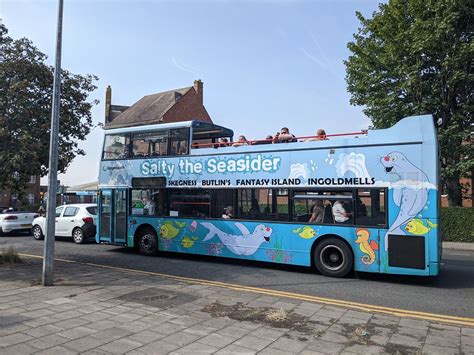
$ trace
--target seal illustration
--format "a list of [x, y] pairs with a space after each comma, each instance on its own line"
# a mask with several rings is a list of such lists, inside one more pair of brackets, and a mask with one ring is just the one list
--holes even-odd
[[210, 231], [209, 232], [202, 241], [204, 242], [211, 239], [216, 235], [229, 250], [235, 254], [240, 255], [253, 255], [263, 242], [269, 242], [272, 229], [262, 224], [257, 225], [252, 233], [242, 224], [237, 222], [235, 225], [243, 235], [235, 235], [224, 232], [212, 224], [207, 222], [202, 222], [201, 225]]
[[407, 180], [416, 182], [419, 185], [412, 185], [408, 184], [399, 188], [393, 188], [393, 201], [400, 209], [395, 221], [391, 225], [385, 236], [385, 250], [387, 250], [388, 244], [388, 234], [406, 234], [400, 227], [414, 218], [424, 207], [428, 198], [428, 193], [427, 189], [423, 183], [429, 181], [425, 173], [410, 162], [402, 152], [393, 151], [389, 153], [380, 160], [385, 169], [386, 173], [398, 176], [399, 180]]

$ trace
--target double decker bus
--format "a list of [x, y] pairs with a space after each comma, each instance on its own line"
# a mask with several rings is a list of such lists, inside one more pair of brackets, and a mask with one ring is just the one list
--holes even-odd
[[220, 143], [223, 137], [232, 142], [233, 131], [217, 125], [195, 121], [106, 129], [99, 175], [98, 223], [97, 242], [137, 248], [142, 255], [155, 255], [160, 251], [206, 255], [313, 267], [326, 276], [342, 277], [351, 271], [417, 275], [438, 275], [441, 252], [441, 240], [439, 224], [439, 164], [437, 134], [431, 114], [404, 118], [391, 128], [347, 134], [328, 135], [326, 140], [312, 141], [300, 139], [296, 142], [273, 144], [269, 141], [254, 141], [247, 145], [234, 146], [230, 143]]

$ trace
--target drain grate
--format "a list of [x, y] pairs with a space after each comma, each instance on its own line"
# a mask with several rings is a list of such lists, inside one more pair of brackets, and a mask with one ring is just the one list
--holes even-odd
[[197, 299], [197, 297], [186, 293], [178, 292], [174, 292], [167, 290], [156, 288], [151, 288], [135, 292], [134, 292], [120, 296], [118, 299], [130, 302], [133, 302], [155, 307], [163, 308], [167, 308], [174, 307], [178, 305], [188, 303], [193, 301]]

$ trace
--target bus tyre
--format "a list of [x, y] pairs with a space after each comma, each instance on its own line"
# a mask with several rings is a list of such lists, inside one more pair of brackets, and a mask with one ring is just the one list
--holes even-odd
[[32, 234], [34, 239], [37, 240], [42, 240], [44, 239], [44, 235], [42, 230], [40, 226], [39, 225], [35, 225], [32, 229]]
[[145, 228], [140, 231], [137, 239], [138, 243], [138, 249], [140, 254], [146, 256], [152, 256], [157, 255], [158, 251], [158, 243], [157, 236], [154, 230], [150, 228]]
[[352, 270], [354, 261], [351, 249], [344, 241], [336, 238], [329, 238], [322, 241], [316, 246], [313, 257], [314, 264], [319, 272], [325, 276], [336, 277], [340, 278], [345, 276]]

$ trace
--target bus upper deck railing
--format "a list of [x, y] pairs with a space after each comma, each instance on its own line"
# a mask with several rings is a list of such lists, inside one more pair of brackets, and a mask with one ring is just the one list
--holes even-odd
[[[199, 143], [193, 143], [191, 147], [192, 149], [205, 148], [215, 148], [236, 147], [246, 145], [253, 145], [274, 144], [273, 139], [260, 139], [256, 140], [239, 141], [225, 142]], [[291, 141], [285, 142], [275, 142], [275, 144], [284, 143], [292, 143], [309, 141], [310, 138], [312, 142], [313, 141], [322, 141], [329, 140], [330, 137], [355, 136], [354, 138], [358, 138], [359, 135], [367, 135], [368, 131], [359, 131], [361, 132], [356, 132], [333, 134], [329, 134], [322, 136], [306, 136], [292, 137]]]

